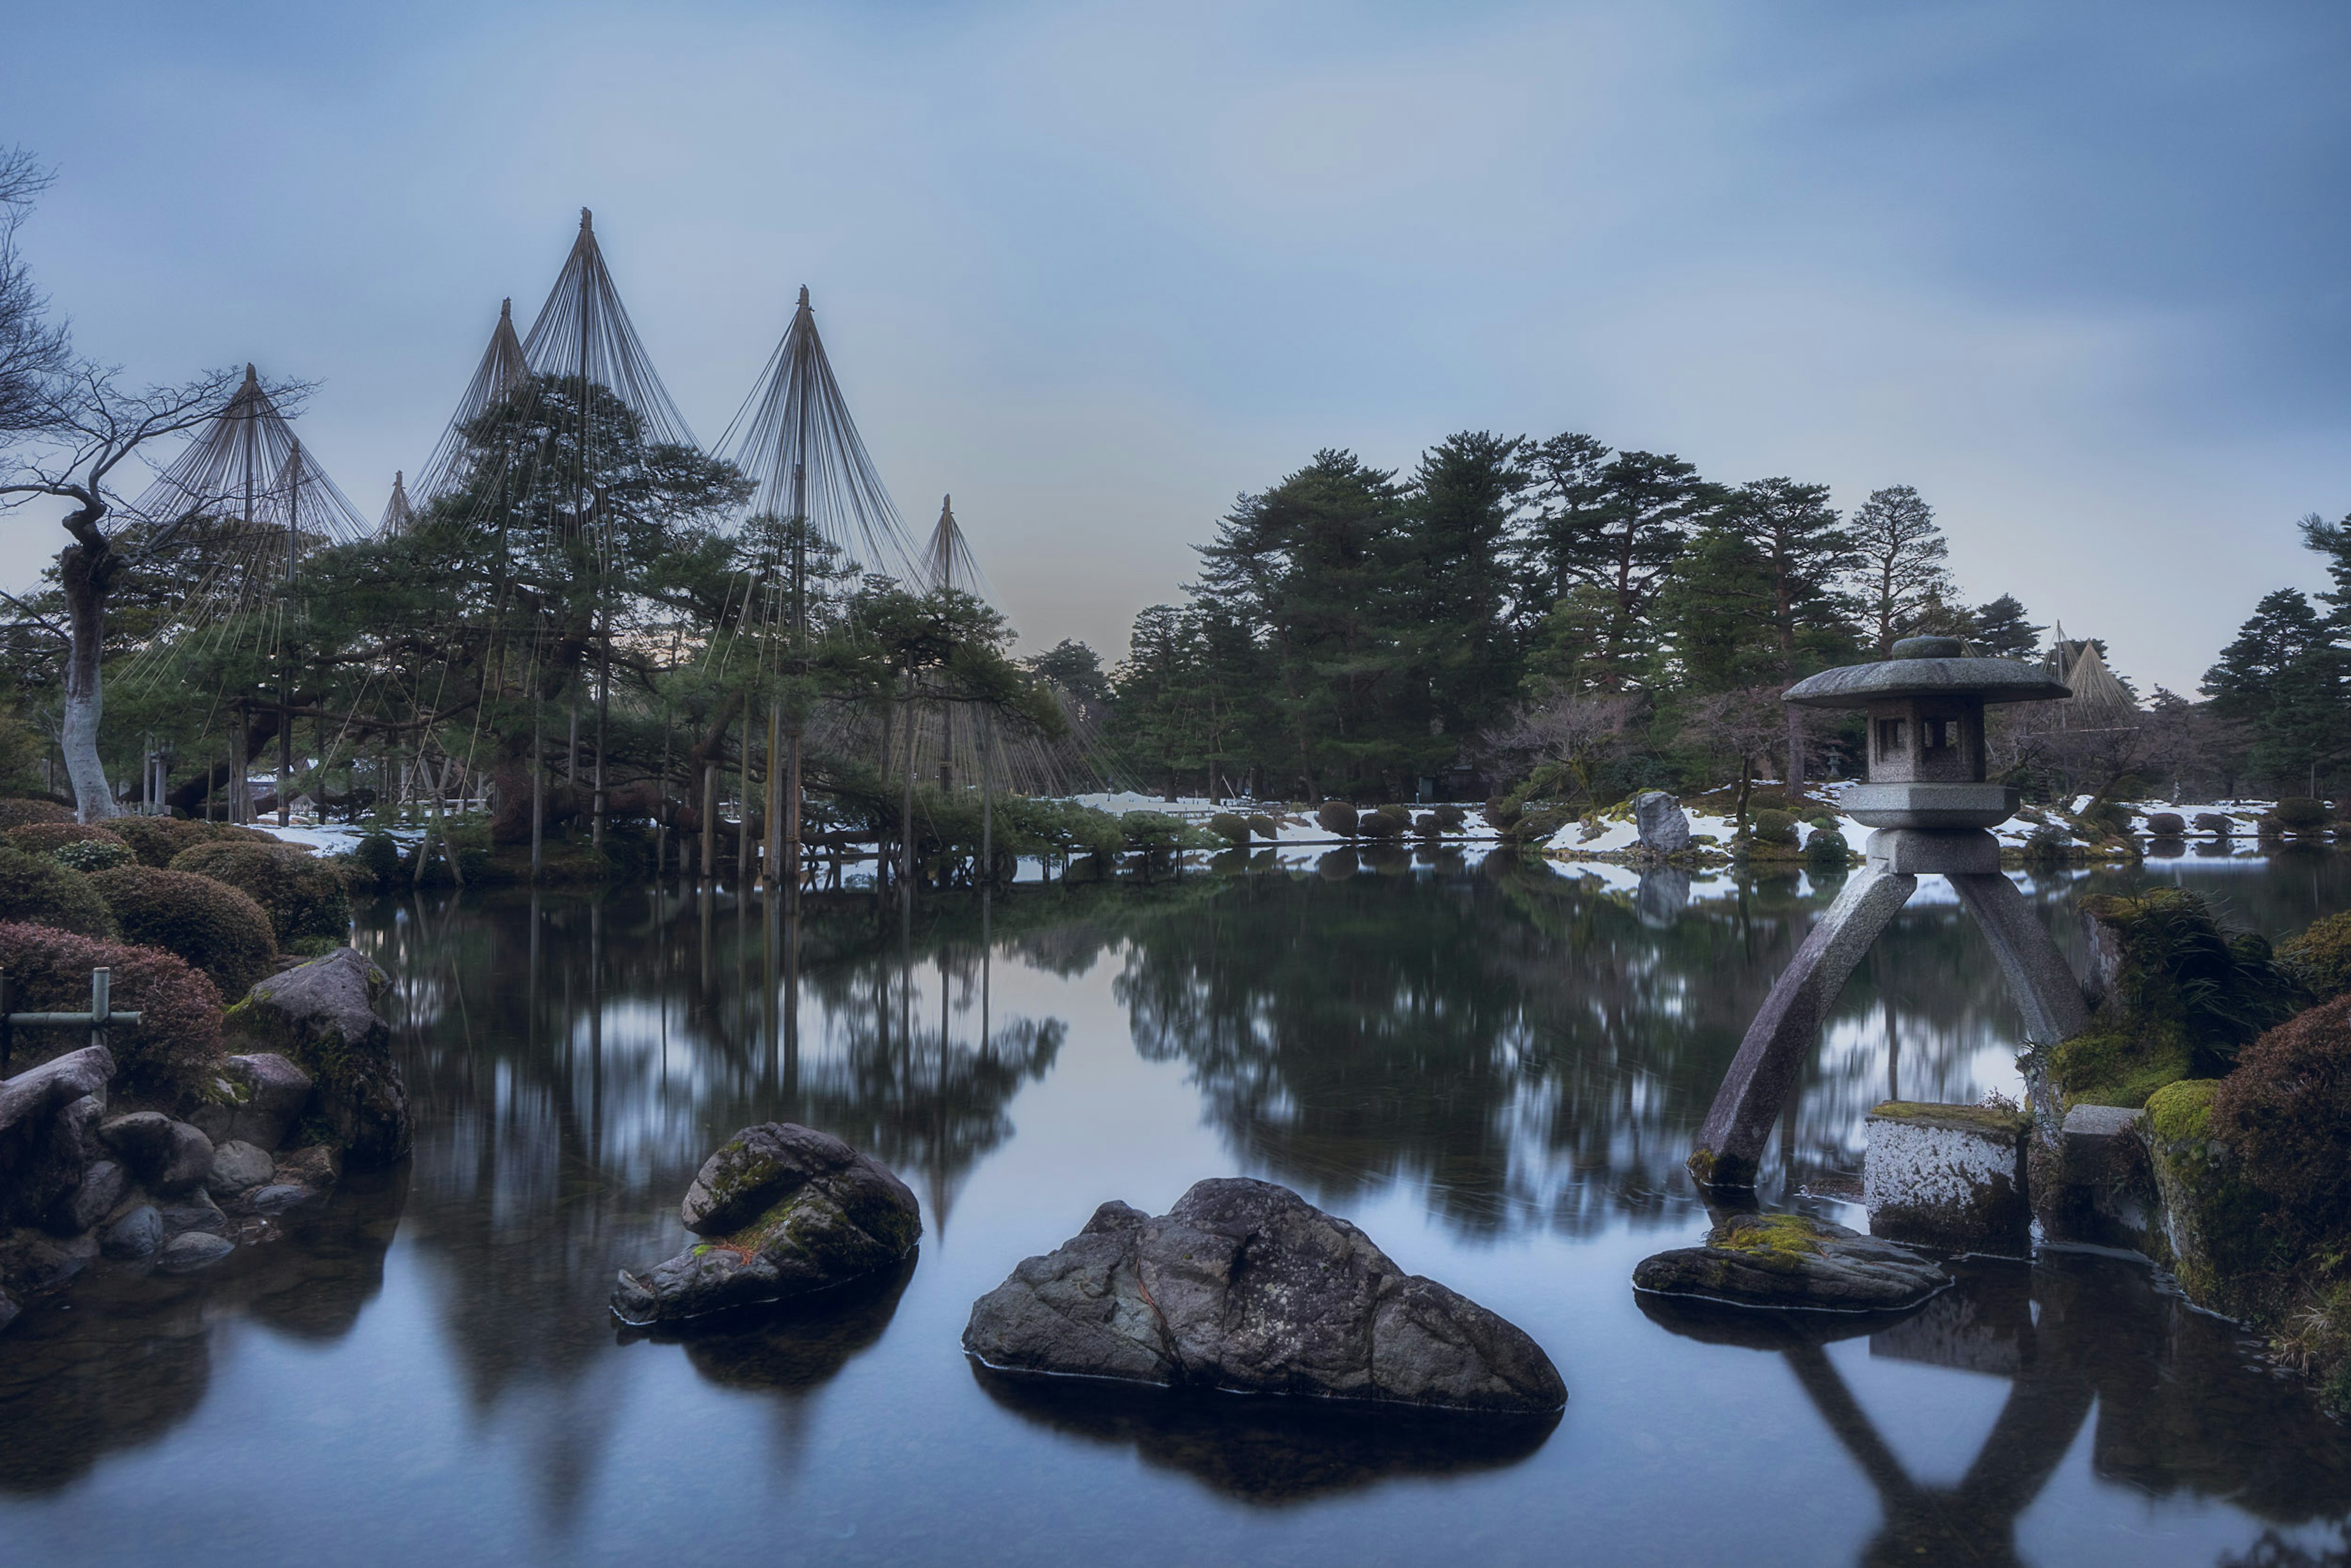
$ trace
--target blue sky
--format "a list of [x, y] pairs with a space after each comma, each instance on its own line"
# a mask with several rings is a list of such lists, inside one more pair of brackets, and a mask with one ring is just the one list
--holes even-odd
[[[507, 294], [527, 326], [588, 206], [643, 337], [697, 434], [724, 428], [807, 284], [869, 446], [917, 530], [951, 490], [998, 599], [1030, 647], [1072, 634], [1115, 656], [1135, 610], [1176, 596], [1224, 507], [1332, 444], [1398, 466], [1451, 430], [1588, 431], [1615, 444], [1674, 451], [1729, 482], [1782, 474], [1829, 483], [1845, 507], [1885, 483], [1915, 484], [1939, 510], [1968, 594], [2019, 593], [2038, 619], [2107, 638], [2125, 672], [2187, 690], [2264, 591], [2322, 582], [2292, 523], [2351, 503], [2351, 8], [2137, 4], [1503, 5], [147, 5], [18, 7], [0, 64], [0, 140], [33, 147], [60, 176], [22, 242], [85, 349], [156, 379], [239, 361], [321, 383], [300, 428], [365, 513], [426, 456]], [[52, 520], [0, 522], [0, 578], [27, 579], [56, 544]]]

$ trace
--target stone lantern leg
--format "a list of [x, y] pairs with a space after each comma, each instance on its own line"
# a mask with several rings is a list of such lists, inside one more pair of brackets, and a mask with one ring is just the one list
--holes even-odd
[[1863, 863], [1810, 932], [1753, 1019], [1709, 1109], [1687, 1166], [1703, 1186], [1751, 1187], [1790, 1087], [1849, 974], [1916, 888], [1919, 874], [1945, 875], [1991, 945], [2006, 984], [2022, 1007], [2028, 1040], [2049, 1044], [2081, 1031], [2088, 1014], [2080, 983], [2030, 905], [2000, 869], [1999, 846], [1988, 830], [2013, 814], [2020, 801], [2015, 789], [1986, 781], [1984, 708], [1990, 703], [2063, 699], [2070, 690], [2040, 670], [2009, 660], [1970, 657], [1957, 638], [1917, 637], [1896, 643], [1889, 661], [1823, 672], [1789, 688], [1784, 700], [1806, 706], [1865, 709], [1868, 716], [1867, 781], [1846, 792], [1844, 809], [1872, 831]]

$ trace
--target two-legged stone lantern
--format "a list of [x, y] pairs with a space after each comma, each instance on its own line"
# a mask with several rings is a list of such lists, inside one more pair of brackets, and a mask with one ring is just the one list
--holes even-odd
[[2000, 867], [1998, 842], [1987, 830], [2014, 814], [2018, 792], [1986, 781], [1984, 712], [1987, 704], [2064, 699], [2071, 691], [2038, 668], [2002, 659], [1968, 657], [1959, 638], [1918, 636], [1896, 643], [1889, 661], [1826, 671], [1790, 687], [1784, 700], [1810, 706], [1866, 710], [1867, 781], [1844, 794], [1844, 810], [1875, 831], [1867, 841], [1865, 863], [1812, 929], [1750, 1025], [1708, 1112], [1687, 1166], [1702, 1185], [1751, 1187], [1783, 1101], [1834, 1001], [1852, 970], [1914, 890], [1918, 873], [1944, 874], [1988, 938], [2022, 1012], [2028, 1040], [2049, 1044], [2081, 1031], [2087, 1015], [2081, 986], [2043, 925]]

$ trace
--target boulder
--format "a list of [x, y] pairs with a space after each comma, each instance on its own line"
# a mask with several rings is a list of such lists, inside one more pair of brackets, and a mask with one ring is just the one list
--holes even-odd
[[19, 1315], [21, 1309], [16, 1301], [5, 1291], [0, 1291], [0, 1331], [5, 1331]]
[[133, 1207], [108, 1227], [100, 1239], [101, 1250], [107, 1258], [131, 1260], [151, 1256], [162, 1245], [165, 1234], [163, 1220], [159, 1211], [152, 1205], [142, 1203]]
[[275, 1161], [275, 1182], [323, 1189], [332, 1186], [341, 1175], [342, 1164], [339, 1151], [331, 1145], [315, 1145], [277, 1156]]
[[102, 1158], [89, 1165], [77, 1189], [59, 1199], [51, 1211], [50, 1228], [59, 1234], [71, 1235], [89, 1230], [105, 1218], [121, 1199], [129, 1185], [129, 1173], [120, 1161]]
[[1518, 1327], [1438, 1283], [1404, 1272], [1355, 1228], [1277, 1185], [1243, 1177], [1198, 1182], [1163, 1217], [1152, 1218], [1119, 1201], [1102, 1205], [1078, 1236], [1053, 1253], [1023, 1260], [1003, 1284], [976, 1302], [962, 1340], [967, 1353], [993, 1370], [1077, 1375], [1255, 1393], [1301, 1395], [1499, 1413], [1552, 1413], [1564, 1406], [1565, 1385], [1543, 1351]]
[[41, 1224], [53, 1218], [57, 1206], [76, 1192], [85, 1180], [90, 1155], [89, 1130], [102, 1113], [107, 1085], [116, 1067], [105, 1047], [91, 1046], [63, 1055], [0, 1082], [0, 1226]]
[[209, 1090], [209, 1098], [189, 1119], [217, 1144], [241, 1140], [265, 1151], [275, 1151], [298, 1124], [313, 1092], [312, 1076], [284, 1056], [272, 1051], [227, 1057]]
[[155, 1266], [159, 1271], [174, 1274], [193, 1272], [215, 1264], [235, 1249], [234, 1243], [224, 1237], [202, 1231], [189, 1231], [174, 1238], [156, 1254]]
[[160, 1212], [168, 1233], [174, 1236], [189, 1231], [222, 1232], [227, 1228], [227, 1217], [204, 1191], [200, 1189], [176, 1201], [160, 1206]]
[[375, 1010], [375, 1000], [390, 982], [382, 971], [353, 949], [344, 948], [262, 980], [225, 1016], [225, 1030], [232, 1040], [258, 1051], [285, 1058], [313, 1079], [311, 1104], [331, 1129], [353, 1169], [392, 1165], [411, 1148], [411, 1125], [404, 1083], [393, 1057], [390, 1026]]
[[160, 1112], [142, 1111], [114, 1117], [100, 1124], [99, 1140], [123, 1162], [138, 1180], [144, 1180], [162, 1170], [168, 1160], [172, 1145], [172, 1119]]
[[1674, 797], [1664, 790], [1649, 789], [1635, 794], [1630, 803], [1641, 849], [1658, 856], [1671, 855], [1687, 848], [1692, 838], [1688, 816]]
[[705, 1239], [640, 1275], [622, 1270], [611, 1300], [614, 1314], [633, 1326], [695, 1318], [734, 1307], [795, 1299], [836, 1287], [900, 1262], [916, 1245], [922, 1227], [914, 1195], [886, 1167], [836, 1138], [797, 1124], [776, 1123], [745, 1128], [706, 1160], [680, 1207], [685, 1227]]
[[37, 1231], [22, 1228], [0, 1234], [0, 1285], [19, 1296], [41, 1294], [63, 1286], [99, 1254], [96, 1239], [85, 1236], [57, 1239]]
[[322, 1201], [326, 1195], [322, 1188], [301, 1185], [277, 1183], [257, 1187], [244, 1196], [243, 1207], [254, 1214], [266, 1217], [275, 1217]]
[[1913, 1306], [1950, 1284], [1952, 1277], [1938, 1261], [1907, 1246], [1871, 1237], [1800, 1214], [1741, 1214], [1726, 1216], [1712, 1228], [1703, 1246], [1669, 1250], [1646, 1259], [1635, 1269], [1632, 1281], [1638, 1291], [1701, 1298], [1745, 1307], [1841, 1311], [1895, 1311]]
[[216, 1198], [234, 1197], [267, 1185], [275, 1178], [275, 1165], [269, 1154], [251, 1144], [232, 1140], [216, 1147], [206, 1187]]

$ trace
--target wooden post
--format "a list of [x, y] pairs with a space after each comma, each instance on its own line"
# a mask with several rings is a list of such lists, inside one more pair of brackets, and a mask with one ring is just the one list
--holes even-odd
[[906, 674], [906, 745], [903, 818], [901, 825], [901, 891], [911, 894], [913, 859], [913, 818], [917, 734], [914, 704], [914, 677], [911, 665]]
[[994, 881], [992, 851], [993, 758], [993, 710], [984, 706], [980, 711], [980, 728], [982, 797], [982, 837], [980, 879], [984, 884]]
[[702, 812], [703, 816], [702, 877], [706, 883], [715, 878], [716, 849], [716, 789], [717, 764], [715, 760], [705, 760], [704, 780]]
[[782, 706], [780, 699], [772, 699], [769, 707], [767, 750], [767, 788], [763, 847], [763, 879], [772, 887], [780, 882], [783, 871], [782, 856], [784, 817], [783, 793], [787, 781], [778, 775], [778, 764]]
[[754, 725], [754, 698], [747, 690], [745, 696], [744, 725], [741, 745], [739, 780], [737, 879], [738, 891], [749, 887], [752, 869], [751, 807], [749, 793], [751, 780]]
[[530, 877], [535, 885], [541, 877], [543, 858], [544, 800], [545, 770], [543, 750], [543, 696], [534, 693], [532, 763], [531, 842]]

